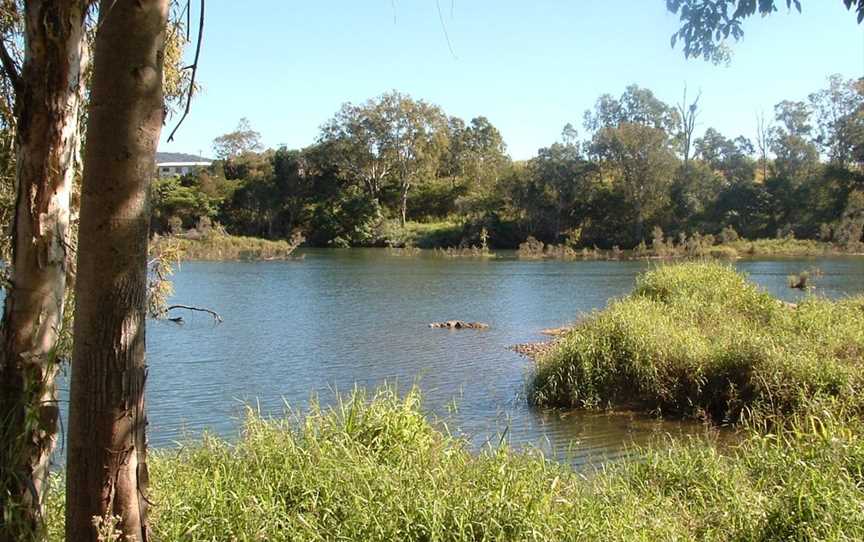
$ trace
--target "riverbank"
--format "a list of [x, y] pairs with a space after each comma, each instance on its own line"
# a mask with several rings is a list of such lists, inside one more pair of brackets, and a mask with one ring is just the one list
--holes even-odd
[[860, 296], [833, 301], [813, 296], [793, 306], [770, 296], [733, 269], [722, 264], [694, 262], [660, 267], [641, 276], [633, 293], [586, 318], [539, 361], [528, 395], [533, 404], [543, 407], [572, 408], [598, 408], [628, 406], [668, 416], [707, 419], [719, 424], [737, 424], [746, 418], [783, 419], [811, 411], [813, 405], [831, 405], [836, 412], [856, 416], [864, 411], [864, 298]]
[[489, 251], [515, 249], [520, 259], [593, 260], [612, 260], [655, 259], [668, 260], [703, 257], [719, 259], [733, 259], [751, 257], [811, 257], [861, 254], [840, 244], [809, 239], [781, 238], [745, 239], [731, 233], [719, 236], [696, 234], [674, 238], [662, 238], [662, 232], [651, 242], [629, 249], [614, 247], [606, 249], [575, 244], [554, 244], [544, 243], [530, 236], [517, 246], [512, 240], [502, 245], [487, 235], [485, 229], [480, 233], [475, 232], [473, 240], [465, 238], [466, 233], [458, 223], [445, 221], [432, 223], [409, 222], [402, 228], [394, 226], [389, 230], [387, 246], [440, 250], [450, 254], [461, 250], [462, 255], [471, 255], [470, 249], [475, 246], [475, 252], [482, 246], [486, 252], [486, 238], [490, 244]]
[[[860, 255], [834, 243], [790, 238], [749, 240], [745, 239], [723, 240], [710, 235], [695, 235], [678, 239], [657, 240], [649, 245], [643, 244], [632, 249], [586, 247], [546, 244], [532, 237], [515, 247], [491, 247], [485, 229], [480, 232], [475, 243], [466, 242], [461, 224], [446, 221], [434, 223], [409, 222], [403, 227], [392, 225], [381, 232], [382, 238], [370, 246], [387, 247], [392, 255], [415, 256], [428, 252], [452, 258], [496, 258], [496, 250], [515, 249], [516, 257], [525, 260], [604, 261], [637, 260], [678, 260], [700, 258], [731, 260], [742, 258], [777, 257], [811, 257]], [[298, 232], [288, 240], [271, 240], [262, 238], [230, 235], [222, 229], [214, 228], [202, 233], [194, 229], [177, 235], [156, 236], [153, 241], [154, 247], [171, 246], [180, 250], [182, 259], [212, 261], [289, 259], [291, 255], [305, 240]]]
[[[266, 420], [251, 412], [237, 444], [209, 437], [171, 452], [156, 452], [151, 459], [151, 511], [155, 539], [192, 541], [233, 540], [461, 541], [492, 540], [546, 541], [569, 540], [606, 541], [661, 540], [725, 541], [854, 540], [864, 539], [864, 497], [860, 477], [864, 448], [859, 425], [842, 424], [829, 417], [801, 417], [780, 433], [765, 436], [754, 431], [739, 445], [721, 453], [708, 441], [670, 442], [663, 451], [642, 451], [640, 461], [621, 461], [589, 476], [530, 452], [517, 453], [502, 446], [472, 455], [463, 441], [439, 430], [423, 416], [419, 392], [413, 391], [402, 398], [385, 389], [370, 400], [358, 391], [330, 411], [313, 407], [305, 416]], [[62, 502], [54, 492], [49, 500], [51, 541], [62, 540]]]
[[151, 252], [156, 253], [168, 253], [183, 261], [288, 260], [294, 252], [304, 240], [300, 235], [288, 240], [270, 240], [252, 237], [235, 236], [214, 230], [203, 234], [196, 232], [181, 235], [157, 236], [151, 242]]

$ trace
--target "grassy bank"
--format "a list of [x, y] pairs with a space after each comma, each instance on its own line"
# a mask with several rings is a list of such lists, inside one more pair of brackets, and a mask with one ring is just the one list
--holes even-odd
[[[154, 535], [156, 540], [213, 541], [217, 540], [272, 541], [344, 540], [349, 541], [628, 541], [683, 540], [716, 541], [857, 540], [864, 538], [864, 492], [861, 487], [864, 446], [858, 426], [836, 425], [829, 419], [803, 418], [788, 431], [775, 436], [752, 435], [737, 448], [721, 455], [708, 443], [697, 441], [673, 444], [663, 452], [648, 452], [641, 461], [621, 462], [589, 478], [534, 454], [518, 454], [500, 448], [477, 455], [467, 452], [464, 443], [434, 429], [420, 412], [417, 392], [400, 399], [385, 390], [369, 401], [357, 393], [333, 411], [314, 410], [293, 422], [249, 417], [240, 440], [234, 445], [209, 437], [201, 443], [153, 455], [151, 469]], [[60, 540], [62, 501], [50, 500], [52, 540]]]
[[772, 256], [791, 257], [837, 255], [848, 254], [850, 253], [841, 247], [830, 243], [812, 240], [788, 239], [781, 239], [738, 240], [733, 242], [724, 243], [720, 245], [734, 250], [742, 256]]
[[551, 245], [545, 244], [532, 237], [519, 245], [517, 253], [520, 259], [538, 260], [546, 259], [567, 260], [618, 260], [649, 259], [668, 260], [703, 259], [732, 260], [745, 257], [813, 257], [852, 254], [838, 245], [813, 240], [781, 239], [769, 239], [722, 241], [718, 242], [714, 236], [695, 235], [677, 242], [671, 239], [665, 240], [656, 240], [650, 246], [644, 243], [633, 249], [625, 250], [615, 247], [610, 250], [603, 250], [596, 248], [575, 248], [564, 245]]
[[414, 245], [423, 248], [434, 248], [458, 246], [461, 241], [463, 234], [463, 229], [462, 225], [456, 222], [443, 221], [430, 223], [408, 222], [405, 226], [405, 233], [406, 237]]
[[228, 233], [214, 231], [203, 234], [186, 234], [182, 236], [167, 236], [159, 237], [153, 241], [151, 248], [155, 253], [162, 252], [169, 252], [178, 256], [180, 260], [203, 261], [260, 260], [276, 260], [289, 258], [296, 249], [302, 242], [302, 237], [296, 237], [289, 240], [270, 240], [259, 238], [228, 235]]
[[787, 305], [767, 294], [730, 267], [721, 264], [695, 263], [662, 266], [640, 277], [633, 293], [586, 318], [548, 355], [541, 359], [529, 393], [532, 401], [541, 406], [599, 408], [610, 406], [634, 407], [677, 416], [710, 418], [716, 422], [737, 423], [744, 414], [785, 417], [808, 409], [813, 400], [830, 399], [852, 412], [861, 412], [864, 402], [864, 296], [834, 302], [811, 296], [796, 306]]

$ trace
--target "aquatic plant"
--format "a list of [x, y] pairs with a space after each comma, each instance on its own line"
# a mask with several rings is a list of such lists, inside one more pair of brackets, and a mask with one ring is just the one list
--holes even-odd
[[822, 272], [817, 268], [805, 271], [791, 275], [787, 278], [787, 283], [790, 288], [804, 290], [808, 290], [814, 288], [813, 280], [822, 276]]

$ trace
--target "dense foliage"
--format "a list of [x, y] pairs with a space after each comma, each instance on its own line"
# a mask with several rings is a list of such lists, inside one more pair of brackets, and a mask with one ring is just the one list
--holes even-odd
[[832, 401], [850, 411], [860, 413], [864, 407], [864, 374], [861, 357], [864, 350], [864, 297], [833, 301], [810, 296], [796, 306], [781, 302], [760, 289], [730, 267], [712, 263], [691, 263], [661, 267], [641, 276], [633, 293], [585, 319], [540, 364], [529, 396], [536, 405], [578, 407], [632, 406], [678, 416], [707, 417], [719, 423], [737, 423], [744, 417], [783, 418], [807, 411], [815, 401], [827, 404]]
[[[859, 421], [843, 423], [825, 415], [790, 421], [790, 428], [766, 436], [753, 431], [741, 444], [719, 451], [708, 441], [665, 443], [662, 451], [644, 451], [641, 460], [621, 462], [589, 477], [534, 453], [519, 453], [504, 449], [489, 449], [478, 455], [469, 453], [465, 443], [435, 429], [422, 415], [419, 396], [412, 391], [403, 400], [386, 390], [370, 400], [357, 392], [331, 410], [314, 408], [305, 415], [270, 421], [251, 414], [236, 445], [211, 437], [176, 450], [157, 452], [151, 461], [154, 538], [161, 540], [207, 541], [220, 540], [254, 541], [331, 540], [360, 541], [551, 541], [555, 540], [618, 541], [772, 541], [861, 540], [864, 536], [864, 496], [861, 466], [864, 462], [864, 443]], [[50, 501], [52, 540], [62, 540], [62, 498], [56, 495]]]
[[483, 116], [467, 122], [447, 115], [438, 107], [393, 91], [360, 105], [346, 104], [323, 126], [317, 144], [302, 150], [279, 149], [256, 152], [258, 137], [246, 124], [216, 140], [221, 159], [207, 170], [181, 178], [159, 180], [154, 187], [154, 229], [160, 233], [190, 229], [203, 220], [222, 223], [231, 234], [279, 239], [301, 230], [311, 245], [323, 246], [400, 245], [415, 243], [428, 246], [477, 244], [484, 227], [494, 248], [514, 248], [531, 236], [543, 242], [575, 248], [633, 248], [643, 242], [683, 239], [696, 234], [752, 239], [792, 237], [827, 241], [850, 251], [860, 251], [864, 221], [864, 89], [860, 82], [832, 75], [824, 89], [812, 93], [805, 101], [784, 101], [776, 105], [773, 124], [760, 118], [756, 143], [742, 136], [730, 138], [709, 127], [699, 138], [692, 131], [699, 113], [699, 99], [670, 106], [646, 89], [633, 85], [619, 96], [603, 95], [584, 116], [585, 139], [568, 123], [559, 141], [539, 150], [536, 157], [522, 162], [510, 161], [500, 132]]

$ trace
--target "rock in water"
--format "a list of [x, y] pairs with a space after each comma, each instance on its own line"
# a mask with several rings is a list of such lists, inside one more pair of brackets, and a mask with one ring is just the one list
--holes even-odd
[[449, 321], [429, 323], [429, 327], [433, 328], [452, 329], [488, 329], [490, 325], [479, 322], [468, 322], [460, 320], [447, 320]]

